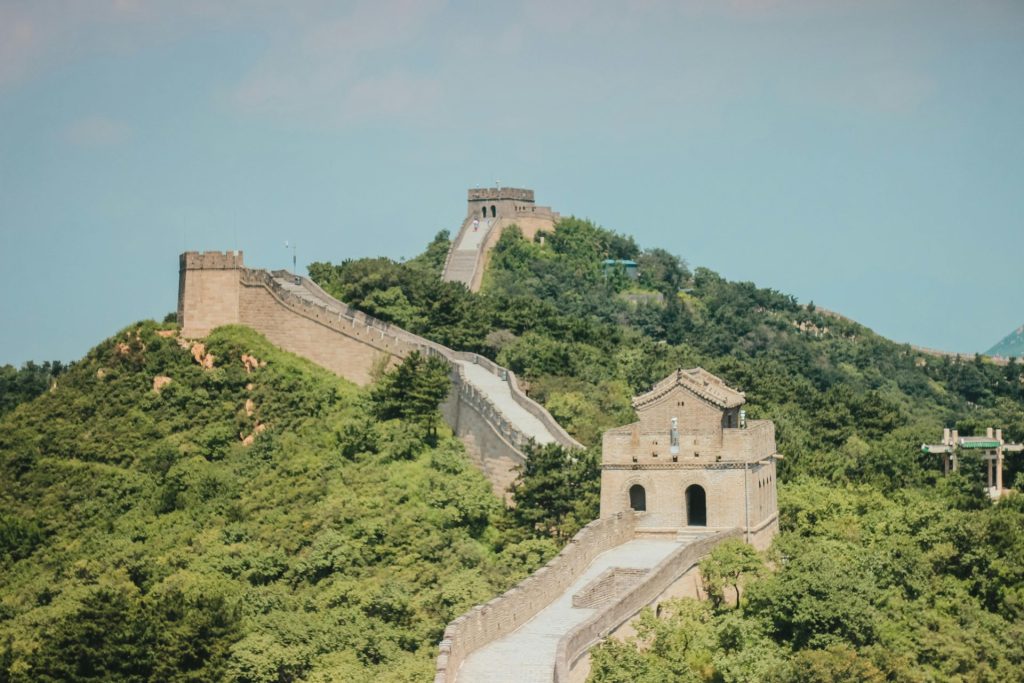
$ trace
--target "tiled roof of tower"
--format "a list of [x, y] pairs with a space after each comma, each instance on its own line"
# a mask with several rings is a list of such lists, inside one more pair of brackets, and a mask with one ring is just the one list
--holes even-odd
[[659, 382], [648, 392], [635, 397], [632, 403], [635, 410], [640, 410], [656, 402], [677, 386], [681, 386], [708, 402], [722, 408], [732, 408], [746, 403], [744, 394], [727, 386], [723, 380], [702, 368], [698, 367], [686, 370], [680, 369]]

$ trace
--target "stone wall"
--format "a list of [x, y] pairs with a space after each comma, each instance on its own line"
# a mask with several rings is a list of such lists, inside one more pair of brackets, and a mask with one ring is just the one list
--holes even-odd
[[629, 489], [635, 485], [644, 487], [647, 513], [643, 525], [650, 528], [682, 528], [694, 523], [687, 518], [686, 490], [691, 486], [699, 486], [704, 490], [706, 501], [706, 526], [710, 528], [737, 528], [754, 531], [771, 518], [778, 518], [773, 491], [774, 483], [769, 487], [758, 483], [770, 479], [774, 481], [775, 471], [774, 460], [763, 463], [731, 463], [719, 466], [687, 465], [641, 466], [619, 469], [603, 467], [601, 477], [601, 516], [608, 516], [630, 508]]
[[609, 604], [586, 621], [573, 628], [560, 639], [556, 652], [554, 683], [569, 683], [572, 667], [582, 654], [643, 608], [655, 602], [660, 595], [700, 559], [709, 553], [714, 546], [727, 539], [741, 537], [740, 529], [730, 529], [683, 546], [642, 577], [636, 585], [620, 598]]
[[358, 321], [333, 318], [325, 311], [316, 310], [299, 302], [282, 301], [282, 294], [267, 286], [257, 271], [243, 271], [245, 275], [241, 289], [239, 322], [263, 334], [271, 342], [290, 352], [300, 355], [360, 385], [370, 383], [370, 371], [381, 358], [388, 358], [391, 363], [415, 349], [413, 345]]
[[184, 337], [201, 337], [217, 326], [238, 323], [251, 327], [282, 348], [302, 356], [358, 384], [368, 384], [371, 370], [382, 359], [393, 365], [413, 350], [442, 357], [452, 363], [452, 391], [441, 412], [456, 434], [464, 439], [469, 455], [484, 472], [498, 495], [504, 495], [516, 476], [515, 467], [525, 462], [522, 450], [529, 440], [488, 399], [463, 377], [458, 361], [476, 362], [507, 382], [514, 400], [544, 422], [557, 442], [568, 447], [581, 448], [553, 419], [548, 412], [523, 394], [513, 374], [475, 354], [458, 352], [367, 315], [336, 300], [306, 278], [297, 279], [302, 296], [282, 285], [280, 279], [291, 280], [294, 276], [283, 271], [273, 273], [243, 267], [241, 252], [188, 253], [180, 257], [179, 296], [179, 319]]
[[526, 463], [522, 451], [525, 441], [511, 426], [490, 402], [470, 384], [463, 381], [457, 370], [453, 376], [453, 389], [448, 399], [442, 406], [442, 414], [457, 436], [463, 441], [468, 458], [483, 472], [491, 484], [494, 494], [505, 499], [509, 498], [509, 488], [518, 476], [516, 468]]
[[439, 645], [439, 654], [436, 665], [435, 683], [454, 683], [458, 669], [469, 654], [487, 644], [510, 633], [528, 621], [573, 583], [598, 555], [631, 539], [635, 533], [637, 513], [625, 512], [612, 517], [595, 520], [580, 530], [563, 550], [543, 567], [503, 594], [483, 605], [475, 607], [449, 624]]

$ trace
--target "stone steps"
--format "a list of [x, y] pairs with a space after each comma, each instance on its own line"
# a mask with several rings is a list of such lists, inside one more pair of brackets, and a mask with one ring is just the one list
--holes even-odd
[[461, 282], [468, 286], [472, 280], [475, 270], [478, 252], [476, 251], [469, 251], [457, 250], [453, 252], [443, 276], [443, 281], [450, 281]]

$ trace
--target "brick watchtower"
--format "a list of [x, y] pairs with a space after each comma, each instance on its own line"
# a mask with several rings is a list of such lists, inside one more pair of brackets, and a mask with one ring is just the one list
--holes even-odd
[[467, 217], [476, 218], [483, 222], [487, 219], [500, 217], [507, 218], [517, 214], [524, 214], [533, 213], [535, 209], [534, 198], [534, 191], [528, 189], [500, 187], [502, 188], [480, 188], [468, 190], [468, 202]]
[[188, 338], [201, 338], [220, 325], [240, 323], [240, 272], [243, 267], [243, 252], [186, 252], [179, 256], [179, 293], [177, 314], [182, 336]]
[[675, 372], [632, 401], [639, 421], [605, 432], [603, 439], [601, 493], [601, 517], [607, 517], [629, 508], [647, 513], [641, 525], [650, 531], [668, 531], [685, 527], [741, 528], [747, 541], [759, 548], [767, 547], [778, 528], [776, 489], [776, 451], [774, 423], [766, 420], [745, 420], [745, 396], [702, 368]]

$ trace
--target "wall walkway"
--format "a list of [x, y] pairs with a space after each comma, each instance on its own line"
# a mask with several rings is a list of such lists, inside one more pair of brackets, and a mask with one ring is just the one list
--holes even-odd
[[574, 664], [593, 645], [656, 600], [718, 543], [728, 538], [740, 537], [739, 530], [688, 530], [680, 533], [635, 537], [641, 516], [631, 512], [629, 517], [602, 518], [588, 525], [558, 557], [512, 590], [451, 623], [440, 646], [435, 683], [568, 683]]
[[442, 275], [444, 281], [462, 282], [471, 292], [479, 291], [490, 252], [498, 242], [504, 229], [512, 225], [517, 226], [526, 239], [532, 239], [539, 231], [552, 231], [559, 217], [558, 214], [545, 207], [531, 207], [531, 210], [479, 220], [478, 230], [473, 231], [472, 222], [477, 216], [469, 215], [462, 225], [447, 256]]

